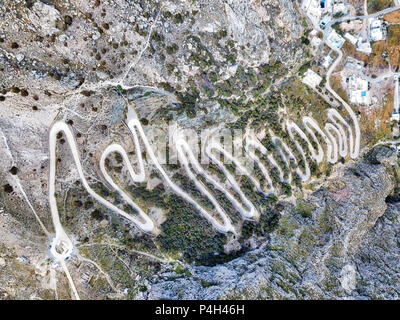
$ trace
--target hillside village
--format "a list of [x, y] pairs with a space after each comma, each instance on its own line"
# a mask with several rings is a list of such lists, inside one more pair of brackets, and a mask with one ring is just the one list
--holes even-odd
[[[313, 28], [307, 35], [307, 40], [310, 44], [310, 52], [313, 60], [308, 70], [301, 75], [303, 83], [314, 89], [320, 89], [326, 80], [326, 75], [329, 69], [333, 72], [332, 83], [341, 97], [360, 111], [368, 115], [374, 114], [386, 103], [391, 109], [383, 120], [392, 130], [393, 136], [397, 137], [399, 134], [398, 125], [400, 121], [399, 104], [398, 98], [399, 94], [398, 76], [399, 66], [400, 1], [366, 0], [303, 0], [302, 9]], [[336, 58], [343, 53], [343, 57], [338, 65], [334, 65]]]

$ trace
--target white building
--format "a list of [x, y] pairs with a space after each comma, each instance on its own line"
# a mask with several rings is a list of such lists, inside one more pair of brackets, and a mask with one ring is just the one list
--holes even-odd
[[332, 30], [332, 31], [329, 35], [327, 39], [327, 40], [331, 45], [332, 46], [337, 48], [340, 49], [343, 45], [345, 41], [345, 39], [341, 36], [334, 30]]
[[363, 62], [351, 57], [348, 57], [345, 63], [345, 68], [360, 72], [363, 68], [364, 66], [364, 62]]
[[322, 42], [322, 40], [318, 35], [318, 31], [314, 29], [309, 33], [310, 44], [311, 42], [312, 47], [316, 48], [320, 46]]
[[344, 35], [344, 38], [349, 41], [349, 42], [355, 46], [357, 42], [357, 38], [350, 34], [351, 33], [346, 32]]
[[322, 42], [322, 39], [318, 38], [320, 37], [315, 36], [311, 38], [311, 43], [312, 47], [316, 48], [319, 47]]
[[394, 75], [395, 88], [394, 89], [394, 109], [391, 115], [390, 119], [391, 121], [395, 120], [399, 122], [400, 120], [400, 109], [399, 102], [400, 104], [399, 97], [399, 77], [396, 73], [396, 75]]
[[372, 53], [372, 48], [368, 39], [364, 39], [364, 38], [360, 36], [358, 39], [356, 47], [356, 50], [364, 53], [368, 55], [371, 53]]
[[[315, 26], [318, 26], [319, 23], [321, 27], [324, 27], [326, 23], [328, 23], [330, 19], [330, 15], [332, 12], [332, 6], [333, 0], [303, 0], [302, 4], [302, 8], [303, 10], [312, 21]], [[323, 16], [325, 16], [323, 24], [320, 24], [321, 20]]]
[[371, 18], [373, 19], [369, 19], [369, 36], [371, 41], [376, 41], [385, 40], [386, 38], [386, 29], [383, 24], [383, 21], [379, 19]]
[[398, 111], [393, 111], [393, 112], [390, 117], [390, 121], [396, 121], [400, 122], [400, 113], [396, 112]]
[[361, 78], [354, 75], [351, 75], [348, 79], [349, 96], [351, 103], [356, 104], [369, 105], [371, 101], [370, 93], [369, 88], [369, 84], [367, 80]]
[[333, 3], [333, 8], [332, 10], [334, 15], [339, 14], [346, 14], [348, 11], [348, 6], [343, 2]]
[[323, 14], [328, 13], [330, 13], [332, 9], [332, 0], [305, 0], [302, 2], [302, 6], [305, 11], [310, 17], [311, 19], [311, 16], [320, 20]]
[[304, 76], [302, 80], [303, 83], [313, 88], [317, 87], [321, 82], [322, 81], [322, 77], [317, 74], [317, 73], [310, 69], [308, 69]]
[[323, 62], [322, 65], [325, 69], [328, 69], [331, 64], [333, 60], [333, 58], [329, 55], [325, 57]]

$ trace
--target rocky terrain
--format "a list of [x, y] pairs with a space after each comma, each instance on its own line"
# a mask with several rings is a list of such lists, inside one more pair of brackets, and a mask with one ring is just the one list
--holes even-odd
[[[300, 82], [299, 74], [310, 61], [309, 47], [305, 38], [310, 29], [300, 11], [297, 1], [287, 0], [191, 1], [62, 0], [4, 0], [0, 7], [0, 299], [70, 299], [74, 297], [66, 272], [48, 251], [56, 229], [49, 208], [49, 131], [55, 120], [67, 123], [74, 135], [85, 175], [91, 188], [105, 199], [132, 214], [136, 214], [105, 181], [98, 165], [105, 147], [113, 143], [123, 145], [135, 168], [139, 164], [132, 137], [126, 125], [127, 110], [134, 108], [146, 135], [155, 149], [162, 144], [167, 124], [193, 130], [227, 128], [254, 130], [266, 146], [271, 147], [270, 129], [292, 147], [285, 125], [287, 118], [299, 123], [302, 116], [313, 116], [320, 125], [325, 122], [329, 101]], [[294, 177], [291, 183], [282, 182], [272, 166], [276, 196], [261, 197], [245, 177], [239, 177], [240, 186], [262, 214], [258, 220], [243, 219], [221, 193], [213, 190], [235, 226], [237, 234], [218, 232], [196, 209], [174, 193], [150, 160], [145, 162], [146, 182], [133, 183], [119, 154], [109, 156], [105, 165], [113, 178], [155, 222], [160, 233], [149, 234], [90, 198], [80, 178], [64, 133], [57, 134], [55, 195], [61, 223], [74, 243], [74, 252], [66, 264], [81, 299], [216, 299], [243, 298], [266, 299], [398, 298], [397, 260], [398, 254], [398, 161], [395, 149], [382, 145], [370, 150], [375, 134], [362, 132], [363, 157], [354, 161], [347, 155], [334, 165], [325, 161], [317, 164], [306, 154], [311, 170], [311, 181], [302, 183], [293, 165], [281, 174]], [[179, 163], [167, 163], [162, 166], [172, 179], [204, 206], [212, 207], [206, 197], [198, 191]], [[228, 185], [226, 177], [214, 164], [205, 167], [224, 186]], [[272, 151], [281, 165], [278, 149]]]
[[399, 224], [399, 205], [390, 201], [389, 195], [393, 194], [399, 167], [396, 151], [385, 146], [378, 146], [371, 150], [363, 160], [342, 167], [333, 178], [312, 194], [299, 209], [284, 202], [279, 225], [262, 247], [250, 252], [236, 260], [210, 268], [200, 267], [189, 267], [190, 277], [169, 273], [154, 276], [148, 298], [189, 299], [358, 299], [398, 299], [399, 295], [397, 260], [399, 256], [398, 232]]

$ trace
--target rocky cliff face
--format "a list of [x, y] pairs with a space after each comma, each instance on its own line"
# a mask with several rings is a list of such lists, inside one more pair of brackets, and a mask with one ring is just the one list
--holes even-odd
[[321, 299], [344, 298], [370, 299], [375, 298], [397, 298], [400, 289], [398, 279], [399, 235], [398, 237], [400, 205], [393, 203], [389, 205], [384, 200], [393, 193], [396, 182], [395, 178], [398, 168], [396, 151], [386, 146], [377, 146], [368, 153], [365, 159], [344, 166], [305, 202], [296, 207], [283, 203], [284, 208], [279, 225], [262, 248], [250, 252], [242, 257], [225, 264], [212, 267], [190, 267], [190, 277], [172, 273], [166, 273], [150, 278], [151, 288], [147, 298], [152, 299], [162, 298], [177, 299], [228, 299], [232, 298], [267, 299]]

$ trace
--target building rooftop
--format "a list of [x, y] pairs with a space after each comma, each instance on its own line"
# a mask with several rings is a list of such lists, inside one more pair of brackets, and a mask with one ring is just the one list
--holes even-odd
[[345, 41], [345, 39], [341, 36], [334, 30], [328, 35], [327, 41], [331, 43], [332, 45], [333, 46], [339, 49], [342, 47]]
[[361, 78], [354, 75], [351, 75], [348, 79], [349, 97], [351, 102], [355, 104], [359, 104], [368, 105], [370, 104], [371, 100], [369, 89], [369, 84], [367, 80]]
[[372, 49], [369, 40], [365, 39], [364, 39], [361, 37], [359, 37], [357, 43], [356, 50], [367, 54], [368, 56], [371, 52], [372, 54]]
[[379, 19], [370, 19], [369, 22], [369, 26], [370, 34], [369, 36], [371, 41], [378, 41], [386, 39], [386, 29], [384, 28], [383, 21]]
[[304, 76], [302, 80], [303, 83], [313, 88], [314, 88], [320, 84], [322, 80], [322, 77], [317, 74], [317, 73], [310, 69], [308, 69]]
[[344, 35], [344, 38], [348, 40], [348, 41], [354, 45], [356, 45], [357, 41], [357, 38], [350, 34], [351, 33], [346, 32]]
[[346, 14], [348, 11], [348, 6], [343, 2], [338, 2], [340, 3], [335, 3], [333, 6], [333, 14]]
[[351, 57], [348, 57], [345, 63], [345, 68], [347, 68], [356, 71], [361, 71], [363, 69], [364, 63], [365, 62], [363, 62]]
[[390, 121], [398, 121], [399, 123], [400, 119], [400, 113], [399, 113], [395, 111], [393, 111], [392, 115], [391, 113]]
[[322, 42], [322, 41], [319, 37], [315, 36], [313, 37], [312, 37], [311, 41], [311, 45], [314, 47], [318, 47]]
[[328, 69], [330, 65], [333, 60], [333, 58], [329, 55], [325, 57], [323, 62], [322, 65], [325, 69]]

